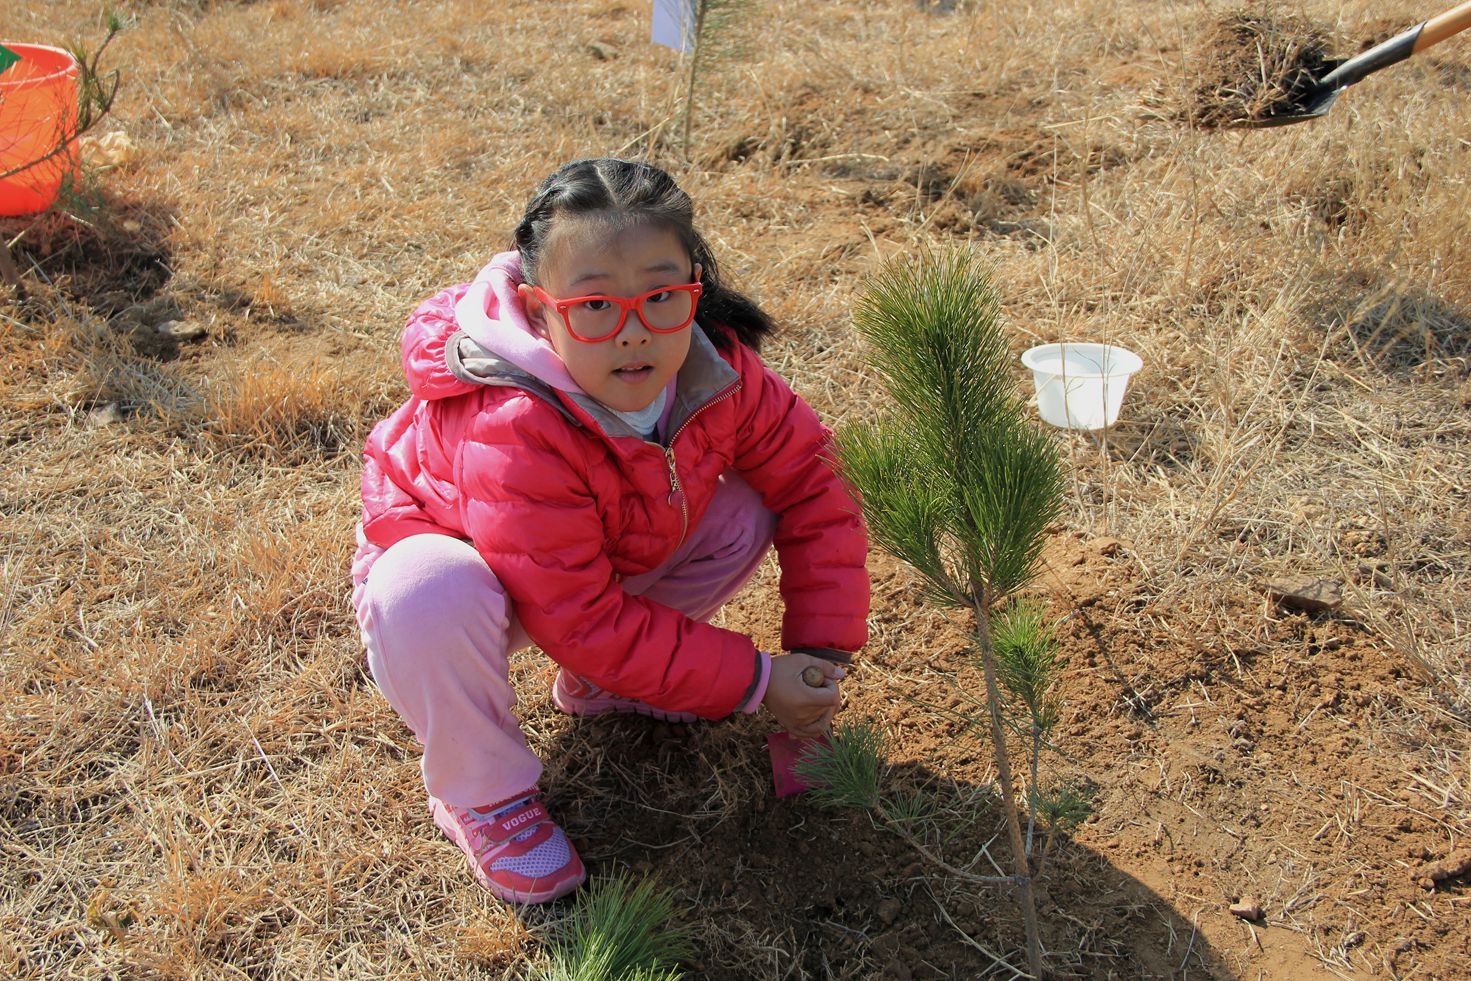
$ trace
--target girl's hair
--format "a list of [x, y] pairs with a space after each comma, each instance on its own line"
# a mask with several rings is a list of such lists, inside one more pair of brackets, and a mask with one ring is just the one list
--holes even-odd
[[[656, 223], [668, 226], [677, 234], [695, 262], [701, 264], [700, 320], [729, 328], [743, 344], [758, 350], [762, 339], [774, 330], [773, 320], [753, 300], [721, 283], [717, 262], [702, 236], [694, 229], [692, 200], [666, 172], [650, 164], [613, 158], [591, 158], [566, 163], [544, 181], [535, 193], [514, 233], [514, 246], [520, 255], [523, 274], [531, 284], [537, 284], [537, 271], [556, 220], [561, 215], [605, 213], [620, 221]], [[714, 329], [708, 336], [720, 348], [728, 347], [728, 337]]]

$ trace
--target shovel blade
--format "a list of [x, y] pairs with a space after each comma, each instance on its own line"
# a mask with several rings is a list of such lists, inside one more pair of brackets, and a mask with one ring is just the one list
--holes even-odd
[[1309, 104], [1298, 111], [1236, 121], [1231, 124], [1231, 128], [1271, 128], [1309, 121], [1325, 115], [1334, 103], [1341, 89], [1334, 89], [1316, 98]]

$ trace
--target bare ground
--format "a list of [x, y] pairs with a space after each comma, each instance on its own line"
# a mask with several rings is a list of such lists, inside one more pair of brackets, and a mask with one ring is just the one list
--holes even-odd
[[[1060, 618], [1067, 659], [1061, 767], [1096, 788], [1096, 817], [1050, 855], [1042, 905], [1045, 940], [1059, 974], [1086, 977], [1459, 977], [1471, 956], [1471, 884], [1466, 875], [1471, 588], [1471, 275], [1467, 47], [1459, 38], [1354, 87], [1322, 121], [1259, 134], [1191, 129], [1191, 107], [1219, 67], [1206, 42], [1250, 11], [1219, 3], [764, 3], [749, 19], [751, 43], [700, 89], [688, 160], [679, 145], [678, 57], [648, 43], [645, 5], [601, 0], [558, 6], [531, 3], [157, 0], [115, 47], [125, 92], [111, 123], [137, 151], [99, 174], [78, 219], [6, 220], [28, 296], [0, 300], [5, 471], [0, 496], [0, 972], [25, 977], [520, 976], [563, 910], [513, 912], [482, 895], [425, 816], [413, 741], [366, 677], [345, 596], [360, 444], [369, 426], [403, 397], [395, 345], [404, 314], [435, 287], [470, 276], [502, 243], [528, 192], [556, 161], [598, 153], [649, 154], [678, 172], [725, 264], [784, 324], [767, 357], [835, 424], [873, 412], [872, 382], [847, 322], [853, 296], [888, 256], [962, 242], [994, 261], [1017, 348], [1061, 338], [1124, 342], [1147, 363], [1109, 437], [1059, 436], [1075, 480], [1037, 587]], [[711, 977], [1011, 977], [1021, 938], [1009, 898], [948, 873], [863, 817], [772, 797], [761, 719], [678, 728], [637, 719], [571, 721], [550, 707], [546, 659], [528, 654], [516, 666], [527, 733], [546, 761], [550, 802], [596, 871], [635, 870], [671, 888], [701, 938], [690, 974]], [[875, 554], [872, 641], [846, 690], [848, 716], [881, 720], [895, 747], [891, 787], [923, 790], [935, 807], [926, 842], [948, 862], [983, 873], [1004, 855], [985, 747], [943, 711], [976, 685], [959, 626], [918, 602], [910, 574]], [[1423, 17], [1414, 4], [1311, 2], [1291, 8], [1341, 58]], [[98, 34], [90, 3], [21, 1], [0, 11], [0, 38], [57, 42]], [[779, 603], [770, 567], [722, 615], [775, 645]], [[1344, 604], [1330, 613], [1291, 612], [1271, 599], [1270, 582], [1323, 578], [1342, 583]], [[1243, 898], [1263, 909], [1254, 923], [1227, 912]]]

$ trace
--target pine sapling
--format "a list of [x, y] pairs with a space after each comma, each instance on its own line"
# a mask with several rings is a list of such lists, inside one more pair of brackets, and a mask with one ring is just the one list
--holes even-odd
[[881, 729], [867, 719], [836, 726], [828, 743], [811, 742], [793, 768], [797, 777], [809, 787], [808, 795], [816, 804], [833, 807], [881, 808], [880, 792], [887, 769], [887, 741]]
[[1016, 883], [1016, 877], [979, 875], [949, 864], [923, 841], [923, 830], [935, 823], [935, 810], [930, 798], [921, 791], [901, 791], [885, 795], [881, 789], [888, 772], [888, 740], [873, 721], [862, 719], [835, 727], [829, 742], [811, 742], [794, 766], [794, 772], [808, 787], [808, 798], [820, 806], [867, 809], [885, 827], [897, 834], [925, 858], [948, 873], [966, 881], [987, 885]]
[[[1013, 877], [1026, 930], [1029, 969], [1040, 977], [1044, 968], [1032, 886], [1033, 877], [1007, 741], [1000, 665], [991, 611], [1034, 577], [1046, 529], [1062, 510], [1063, 478], [1055, 444], [1027, 418], [1010, 374], [1011, 358], [1002, 329], [999, 303], [988, 273], [970, 253], [957, 251], [909, 263], [901, 259], [886, 266], [861, 296], [854, 319], [894, 406], [889, 419], [844, 430], [839, 439], [842, 472], [860, 498], [875, 543], [918, 570], [927, 595], [947, 608], [968, 612], [973, 617], [975, 646], [983, 670], [986, 710], [1013, 861]], [[1007, 675], [1025, 691], [1025, 663], [1006, 667]]]
[[742, 49], [738, 27], [740, 18], [753, 4], [752, 0], [690, 0], [694, 22], [692, 28], [693, 48], [688, 65], [682, 109], [682, 144], [685, 155], [689, 154], [697, 84], [708, 78], [722, 61], [735, 57]]
[[691, 936], [686, 929], [668, 926], [673, 914], [673, 897], [669, 891], [658, 889], [649, 879], [634, 883], [621, 875], [595, 878], [583, 888], [570, 915], [555, 928], [548, 965], [535, 976], [540, 981], [677, 981], [683, 976], [677, 964], [691, 953]]
[[1037, 813], [1038, 776], [1041, 752], [1057, 718], [1057, 704], [1052, 694], [1057, 672], [1057, 652], [1051, 624], [1047, 620], [1040, 602], [1029, 598], [1016, 600], [1008, 608], [991, 616], [991, 634], [1000, 684], [1020, 709], [1019, 713], [1025, 717], [1029, 767], [1028, 794], [1028, 818], [1025, 841], [1027, 855], [1032, 855]]

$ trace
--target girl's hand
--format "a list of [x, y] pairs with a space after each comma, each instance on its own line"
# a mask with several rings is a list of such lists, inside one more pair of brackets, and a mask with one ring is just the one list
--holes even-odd
[[[826, 660], [799, 653], [772, 656], [769, 684], [762, 703], [788, 732], [799, 738], [814, 738], [825, 734], [841, 704], [838, 685], [845, 673], [843, 668]], [[824, 677], [821, 687], [811, 687], [802, 678], [803, 670], [816, 667]]]

